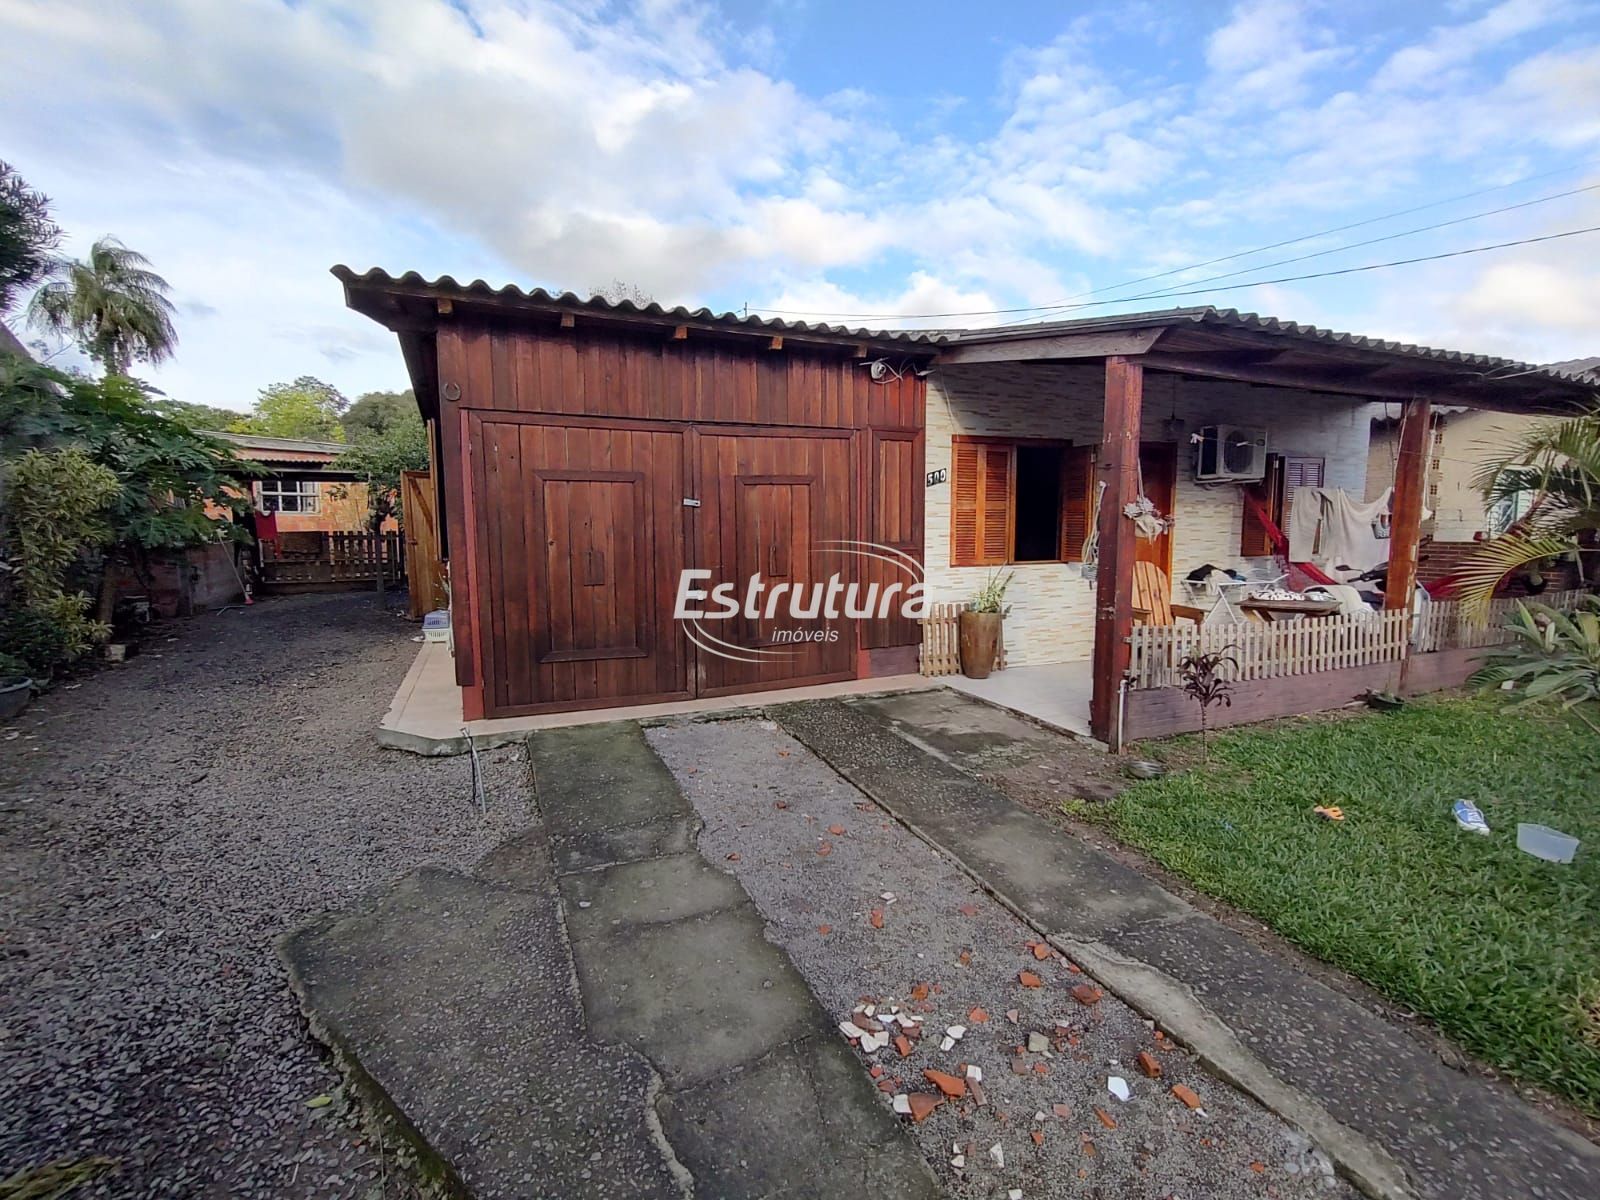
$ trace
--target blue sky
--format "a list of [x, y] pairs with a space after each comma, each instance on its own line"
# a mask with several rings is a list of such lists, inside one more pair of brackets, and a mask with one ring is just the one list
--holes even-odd
[[[0, 155], [53, 197], [73, 253], [108, 232], [147, 254], [174, 285], [182, 342], [177, 360], [149, 375], [174, 396], [242, 409], [269, 382], [313, 373], [352, 393], [405, 382], [392, 336], [342, 308], [333, 262], [585, 291], [619, 279], [666, 303], [868, 315], [850, 324], [985, 324], [1017, 316], [923, 317], [1219, 286], [1600, 227], [1600, 0], [1471, 0], [1404, 6], [1370, 0], [1074, 4], [731, 0], [539, 3], [534, 0], [0, 0]], [[1330, 327], [1543, 361], [1600, 353], [1600, 233], [1386, 271], [1061, 311], [1092, 313], [1212, 301]], [[1488, 188], [1485, 194], [1134, 288], [1109, 285]], [[1590, 191], [1363, 248], [1339, 246], [1580, 188]], [[1207, 285], [1206, 277], [1259, 265], [1263, 270]]]

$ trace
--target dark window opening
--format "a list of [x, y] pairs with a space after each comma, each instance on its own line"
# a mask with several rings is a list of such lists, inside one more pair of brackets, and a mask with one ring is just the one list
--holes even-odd
[[1050, 561], [1060, 558], [1060, 534], [1062, 453], [1059, 448], [1019, 445], [1016, 451], [1014, 542], [1012, 559], [1016, 562]]

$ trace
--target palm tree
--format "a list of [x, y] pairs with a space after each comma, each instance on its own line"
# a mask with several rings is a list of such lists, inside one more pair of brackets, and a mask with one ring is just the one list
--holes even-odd
[[1510, 504], [1531, 498], [1531, 507], [1505, 533], [1484, 544], [1462, 564], [1458, 576], [1460, 595], [1468, 608], [1482, 613], [1496, 588], [1507, 575], [1528, 564], [1572, 552], [1576, 539], [1600, 529], [1600, 411], [1598, 407], [1574, 417], [1542, 423], [1529, 429], [1514, 446], [1482, 466], [1473, 480], [1490, 504]]
[[55, 277], [40, 287], [29, 304], [28, 319], [37, 329], [74, 338], [83, 350], [110, 374], [126, 375], [134, 360], [157, 363], [171, 357], [178, 339], [171, 320], [175, 309], [167, 297], [168, 283], [149, 268], [149, 260], [112, 237], [103, 237], [94, 243], [86, 259], [60, 263]]

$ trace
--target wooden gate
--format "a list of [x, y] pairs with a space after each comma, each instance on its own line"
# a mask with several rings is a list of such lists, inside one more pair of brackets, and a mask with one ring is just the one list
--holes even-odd
[[448, 606], [441, 558], [437, 506], [437, 495], [431, 471], [404, 471], [402, 475], [402, 508], [410, 613], [412, 619], [419, 619], [427, 613]]

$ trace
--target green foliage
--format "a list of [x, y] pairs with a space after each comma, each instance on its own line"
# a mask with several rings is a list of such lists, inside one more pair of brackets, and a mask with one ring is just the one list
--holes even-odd
[[190, 428], [200, 430], [224, 431], [243, 417], [238, 411], [205, 404], [183, 401], [164, 396], [151, 396], [148, 402], [152, 411], [171, 418]]
[[[82, 552], [106, 544], [112, 533], [105, 514], [121, 490], [116, 474], [77, 447], [48, 451], [29, 449], [7, 471], [7, 512], [10, 536], [15, 546], [15, 586], [20, 606], [35, 620], [55, 631], [51, 636], [33, 635], [66, 661], [78, 657], [109, 632], [88, 616], [90, 596], [66, 590], [66, 574]], [[43, 660], [40, 645], [11, 649], [25, 657], [31, 652], [30, 666], [47, 673], [56, 663]]]
[[996, 573], [991, 574], [975, 594], [971, 603], [971, 611], [983, 613], [999, 613], [1003, 615], [1009, 612], [1009, 606], [1004, 605], [1005, 594], [1014, 576], [1014, 572]]
[[[1360, 977], [1505, 1072], [1561, 1093], [1591, 1115], [1600, 1116], [1600, 932], [1593, 903], [1600, 890], [1600, 823], [1600, 758], [1593, 733], [1570, 714], [1547, 708], [1515, 708], [1494, 698], [1420, 699], [1393, 713], [1298, 719], [1218, 733], [1210, 764], [1134, 786], [1088, 814], [1195, 886], [1260, 918], [1311, 954]], [[1530, 857], [1516, 848], [1517, 822], [1544, 823], [1583, 840], [1575, 862], [1559, 866]], [[1464, 835], [1450, 818], [1451, 803], [1468, 798], [1487, 815], [1491, 836]], [[1338, 824], [1321, 821], [1309, 810], [1316, 803], [1338, 804], [1347, 818]]]
[[395, 425], [417, 417], [417, 405], [411, 388], [400, 392], [375, 391], [363, 394], [352, 403], [342, 416], [342, 424], [347, 440], [353, 443], [368, 435], [382, 434]]
[[125, 375], [134, 361], [158, 363], [171, 357], [177, 344], [166, 280], [150, 269], [149, 260], [108, 236], [95, 242], [86, 259], [59, 263], [56, 275], [37, 290], [29, 304], [29, 322], [44, 331], [71, 338], [108, 373]]
[[260, 434], [266, 436], [335, 442], [346, 440], [341, 418], [349, 406], [347, 399], [334, 387], [312, 376], [301, 376], [291, 382], [275, 384], [261, 390], [252, 413], [247, 417], [235, 417], [227, 427], [228, 431]]
[[49, 216], [49, 198], [29, 187], [12, 166], [0, 160], [0, 315], [10, 310], [18, 294], [49, 274], [53, 264], [53, 252], [60, 242], [61, 230]]
[[1519, 705], [1548, 700], [1560, 702], [1565, 709], [1600, 702], [1600, 597], [1584, 596], [1577, 611], [1568, 614], [1538, 602], [1520, 603], [1506, 626], [1516, 638], [1511, 644], [1487, 651], [1484, 665], [1470, 681], [1484, 688], [1496, 688], [1509, 680], [1520, 694]]
[[1600, 410], [1599, 406], [1575, 417], [1542, 423], [1522, 434], [1513, 446], [1484, 463], [1473, 480], [1489, 503], [1500, 503], [1522, 496], [1534, 496], [1531, 510], [1504, 534], [1482, 545], [1461, 566], [1459, 592], [1467, 608], [1482, 613], [1500, 582], [1517, 569], [1570, 550], [1575, 537], [1600, 529]]
[[403, 471], [426, 469], [429, 461], [426, 428], [418, 415], [413, 410], [407, 417], [396, 422], [380, 434], [365, 436], [336, 459], [334, 468], [357, 474], [367, 483], [368, 524], [376, 531], [388, 517], [401, 517], [401, 475]]

